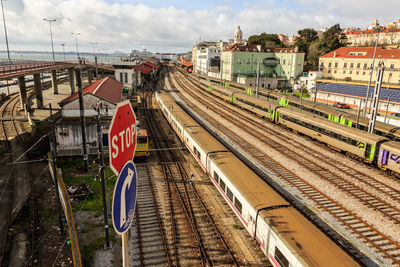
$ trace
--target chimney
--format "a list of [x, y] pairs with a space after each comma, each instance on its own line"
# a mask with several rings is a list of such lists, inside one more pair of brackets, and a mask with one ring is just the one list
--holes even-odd
[[298, 46], [295, 46], [295, 51], [293, 52], [298, 53]]
[[334, 51], [333, 58], [336, 58], [336, 51]]
[[261, 52], [261, 45], [257, 45], [257, 48], [258, 52]]

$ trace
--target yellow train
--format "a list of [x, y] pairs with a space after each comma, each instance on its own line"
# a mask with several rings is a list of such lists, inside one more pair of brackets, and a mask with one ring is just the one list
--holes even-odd
[[150, 156], [149, 147], [149, 140], [147, 132], [145, 129], [138, 129], [137, 136], [137, 144], [135, 154], [135, 158], [147, 158]]

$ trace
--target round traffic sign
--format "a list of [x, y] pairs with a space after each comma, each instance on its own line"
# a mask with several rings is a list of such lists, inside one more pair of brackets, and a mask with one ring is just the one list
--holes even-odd
[[117, 175], [128, 160], [132, 160], [133, 158], [136, 147], [136, 139], [137, 135], [136, 126], [136, 117], [129, 100], [127, 100], [118, 104], [115, 113], [111, 122], [109, 133], [109, 149], [110, 167], [114, 172]]
[[117, 233], [121, 235], [129, 229], [133, 220], [137, 195], [137, 175], [135, 166], [131, 160], [125, 164], [120, 173], [116, 182], [114, 189], [113, 199], [112, 206], [112, 219], [114, 228]]

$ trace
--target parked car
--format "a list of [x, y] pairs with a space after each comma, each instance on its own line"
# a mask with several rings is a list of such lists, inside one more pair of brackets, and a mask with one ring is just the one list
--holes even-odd
[[2, 82], [0, 82], [0, 87], [2, 87], [6, 85]]
[[351, 107], [347, 104], [338, 102], [336, 102], [334, 103], [334, 107], [336, 107], [342, 109], [348, 109]]
[[390, 116], [400, 117], [400, 113], [393, 113], [389, 115], [392, 115]]

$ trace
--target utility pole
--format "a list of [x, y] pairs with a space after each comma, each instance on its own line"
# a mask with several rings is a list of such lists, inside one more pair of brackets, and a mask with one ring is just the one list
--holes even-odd
[[75, 71], [77, 71], [77, 77], [78, 90], [79, 98], [80, 116], [81, 130], [83, 146], [83, 156], [85, 172], [88, 172], [88, 154], [87, 150], [86, 131], [85, 124], [84, 107], [82, 91], [82, 89], [81, 70], [79, 68]]
[[359, 119], [361, 110], [362, 100], [363, 99], [360, 99], [360, 103], [359, 103], [357, 115], [356, 128], [358, 128], [359, 124]]
[[108, 219], [106, 194], [105, 189], [104, 165], [103, 150], [102, 136], [101, 129], [101, 120], [100, 116], [102, 108], [102, 104], [97, 103], [94, 107], [94, 108], [97, 112], [97, 117], [96, 115], [97, 123], [97, 130], [98, 148], [99, 170], [100, 175], [101, 179], [102, 187], [103, 209], [104, 213], [104, 226], [105, 230], [106, 248], [110, 248], [109, 231]]
[[65, 50], [65, 45], [63, 42], [61, 45], [63, 47], [63, 51], [64, 63], [66, 61]]
[[6, 44], [8, 57], [9, 62], [11, 62], [9, 47], [8, 40], [6, 24], [4, 12], [3, 1], [6, 1], [4, 0], [0, 0], [2, 9], [3, 22], [5, 35]]
[[54, 49], [53, 41], [52, 30], [51, 23], [56, 21], [56, 19], [48, 19], [44, 18], [43, 20], [49, 22], [50, 30], [51, 42], [52, 48], [53, 62], [55, 62], [55, 58]]
[[375, 128], [376, 116], [378, 109], [379, 105], [380, 95], [383, 79], [383, 75], [385, 67], [383, 62], [380, 62], [378, 65], [377, 77], [376, 80], [374, 94], [372, 100], [373, 104], [368, 128], [368, 132], [370, 133], [374, 133]]
[[52, 163], [54, 180], [56, 193], [57, 202], [58, 208], [59, 226], [60, 234], [62, 235], [64, 234], [64, 230], [62, 221], [61, 208], [58, 186], [58, 180], [57, 165], [56, 144], [54, 121], [52, 117], [52, 106], [50, 102], [49, 104], [50, 116], [51, 130], [50, 139], [51, 151]]
[[299, 109], [301, 110], [302, 109], [302, 105], [303, 93], [304, 86], [302, 86], [301, 89], [300, 101], [300, 105]]
[[256, 80], [257, 78], [256, 85], [256, 97], [258, 97], [259, 88], [260, 80], [260, 61], [258, 61], [257, 64], [257, 75]]
[[363, 113], [364, 117], [366, 116], [368, 101], [370, 89], [371, 82], [373, 74], [374, 68], [374, 62], [375, 62], [377, 46], [379, 38], [379, 34], [381, 29], [382, 28], [378, 25], [373, 29], [377, 31], [377, 35], [375, 43], [373, 58], [370, 74], [370, 77], [367, 89], [367, 93], [366, 94], [364, 111]]

